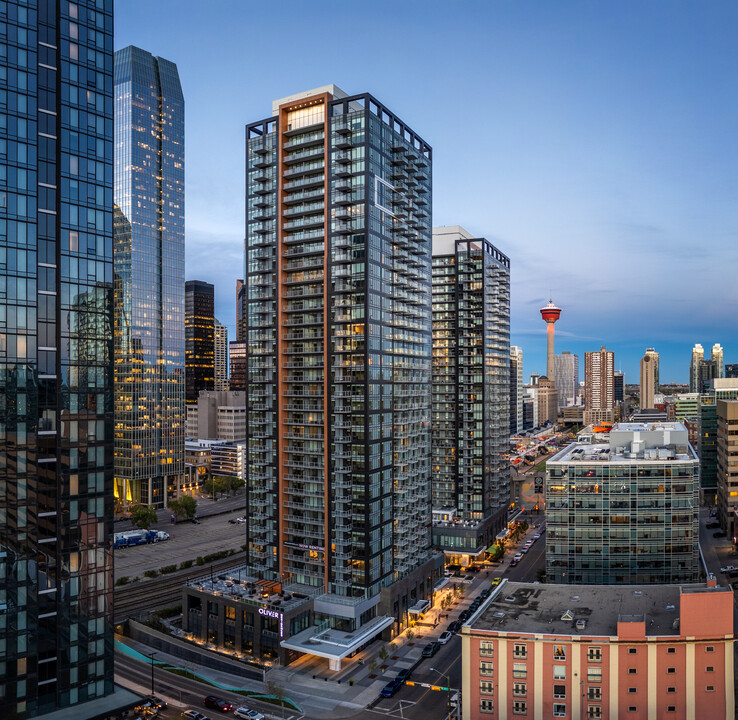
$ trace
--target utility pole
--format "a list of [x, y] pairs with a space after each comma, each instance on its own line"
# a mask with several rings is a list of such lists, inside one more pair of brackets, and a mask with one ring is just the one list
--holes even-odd
[[152, 698], [155, 694], [154, 683], [154, 660], [155, 652], [150, 652], [152, 653], [147, 654], [151, 661], [151, 692]]

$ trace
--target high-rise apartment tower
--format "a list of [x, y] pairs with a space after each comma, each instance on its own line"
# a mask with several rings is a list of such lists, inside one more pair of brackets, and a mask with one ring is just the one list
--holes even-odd
[[333, 84], [273, 102], [273, 116], [247, 125], [246, 299], [248, 429], [248, 554], [252, 571], [324, 593], [320, 612], [334, 625], [350, 629], [372, 622], [378, 630], [404, 627], [409, 618], [392, 585], [403, 578], [402, 593], [429, 598], [429, 580], [439, 558], [432, 555], [430, 527], [431, 201], [431, 149], [414, 131], [369, 94], [348, 96]]
[[442, 549], [452, 561], [467, 564], [470, 558], [482, 555], [506, 523], [509, 500], [509, 466], [505, 456], [509, 449], [509, 304], [510, 260], [485, 239], [477, 238], [458, 226], [433, 229], [433, 339], [432, 426], [433, 532], [434, 545]]
[[2, 130], [0, 134], [0, 594], [0, 717], [20, 720], [55, 712], [81, 720], [98, 716], [100, 707], [119, 708], [124, 704], [114, 687], [112, 553], [110, 544], [113, 516], [113, 212], [112, 187], [113, 165], [113, 0], [101, 0], [92, 6], [36, 0], [8, 0], [0, 4], [0, 87]]
[[524, 394], [523, 369], [523, 349], [517, 346], [510, 346], [510, 434], [516, 434], [522, 432], [524, 428], [523, 423], [523, 398]]
[[658, 369], [659, 355], [651, 348], [646, 350], [644, 355], [640, 362], [640, 409], [648, 409], [654, 407], [654, 398], [658, 382]]
[[560, 354], [555, 355], [554, 362], [554, 368], [555, 374], [553, 378], [548, 378], [554, 380], [558, 396], [558, 407], [564, 407], [576, 405], [579, 392], [579, 357], [567, 351], [565, 351]]
[[115, 287], [115, 499], [123, 503], [165, 504], [168, 492], [176, 494], [184, 469], [185, 404], [184, 233], [184, 103], [176, 65], [133, 46], [115, 52]]
[[585, 352], [585, 422], [589, 424], [605, 421], [614, 422], [614, 352], [608, 351], [604, 346], [598, 351]]
[[216, 317], [214, 321], [214, 378], [215, 390], [229, 390], [228, 377], [228, 331], [227, 327], [219, 322]]

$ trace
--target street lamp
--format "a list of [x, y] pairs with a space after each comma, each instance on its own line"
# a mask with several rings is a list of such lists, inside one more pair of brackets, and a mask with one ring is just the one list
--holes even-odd
[[442, 677], [445, 677], [447, 682], [447, 708], [449, 715], [451, 711], [451, 697], [450, 676], [446, 673], [432, 667], [429, 669], [437, 673]]
[[152, 698], [155, 694], [154, 689], [154, 661], [155, 651], [147, 654], [151, 661], [151, 692]]

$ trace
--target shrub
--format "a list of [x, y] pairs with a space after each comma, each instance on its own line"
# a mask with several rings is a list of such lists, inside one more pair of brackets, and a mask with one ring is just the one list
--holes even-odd
[[122, 576], [115, 582], [115, 586], [121, 586], [126, 584], [129, 582], [129, 578], [126, 576]]
[[193, 564], [193, 560], [186, 560], [181, 563], [179, 567], [181, 568], [179, 569], [184, 569], [191, 568]]
[[144, 576], [150, 578], [155, 578], [158, 576], [158, 572], [155, 570], [147, 570], [144, 572]]
[[201, 566], [205, 564], [205, 561], [203, 557], [199, 556], [198, 556], [195, 561], [195, 563], [197, 566]]
[[175, 572], [177, 569], [177, 565], [175, 564], [171, 564], [173, 565], [168, 565], [161, 568], [160, 571], [161, 574], [166, 574]]

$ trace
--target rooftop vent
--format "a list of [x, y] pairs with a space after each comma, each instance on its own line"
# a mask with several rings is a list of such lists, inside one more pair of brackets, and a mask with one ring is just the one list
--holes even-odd
[[584, 619], [578, 619], [576, 622], [576, 629], [579, 630], [584, 630], [586, 626], [586, 620]]
[[568, 621], [574, 620], [574, 616], [572, 612], [573, 611], [567, 610], [561, 615], [561, 620]]
[[501, 618], [505, 617], [505, 613], [501, 611], [497, 611], [495, 612], [494, 613], [494, 617]]
[[633, 594], [635, 595], [633, 596], [642, 596], [643, 594], [643, 592], [639, 590], [635, 590]]
[[676, 609], [674, 604], [667, 604], [666, 606], [666, 610], [669, 611], [673, 611]]

